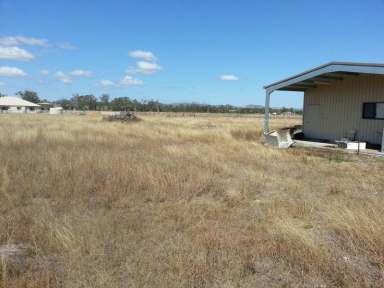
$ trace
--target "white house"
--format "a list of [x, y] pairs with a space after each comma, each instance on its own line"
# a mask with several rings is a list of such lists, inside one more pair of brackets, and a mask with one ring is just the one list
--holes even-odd
[[0, 97], [0, 112], [21, 113], [33, 112], [34, 111], [39, 110], [40, 105], [24, 100], [18, 97], [12, 96], [3, 96], [5, 97]]

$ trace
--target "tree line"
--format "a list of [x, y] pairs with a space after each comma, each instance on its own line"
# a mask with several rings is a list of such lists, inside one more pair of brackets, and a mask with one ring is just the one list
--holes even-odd
[[[110, 94], [102, 94], [99, 98], [92, 94], [80, 95], [75, 93], [70, 99], [62, 99], [54, 101], [49, 101], [39, 98], [38, 94], [34, 91], [28, 90], [15, 93], [23, 99], [35, 103], [48, 102], [62, 107], [66, 110], [78, 110], [85, 111], [89, 110], [104, 111], [127, 111], [150, 112], [181, 112], [204, 113], [241, 113], [245, 114], [260, 113], [264, 113], [264, 107], [252, 105], [241, 107], [230, 105], [215, 105], [195, 103], [178, 103], [170, 104], [162, 103], [156, 100], [139, 100], [128, 97], [118, 97], [111, 99]], [[281, 108], [271, 108], [270, 113], [278, 113], [291, 112], [301, 114], [301, 110], [283, 107]]]

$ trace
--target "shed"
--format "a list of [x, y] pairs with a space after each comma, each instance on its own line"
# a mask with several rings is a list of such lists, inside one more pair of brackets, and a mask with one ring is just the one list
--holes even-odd
[[40, 105], [27, 101], [18, 97], [12, 96], [2, 96], [4, 97], [0, 97], [0, 111], [3, 112], [9, 112], [22, 113], [31, 111], [35, 111], [36, 109], [40, 107]]
[[303, 132], [305, 138], [330, 141], [334, 142], [343, 138], [362, 141], [372, 144], [381, 144], [383, 139], [384, 119], [384, 64], [370, 63], [338, 62], [331, 62], [326, 64], [271, 84], [264, 87], [266, 91], [264, 125], [264, 134], [269, 134], [269, 107], [271, 94], [275, 91], [297, 91], [304, 92], [303, 119]]

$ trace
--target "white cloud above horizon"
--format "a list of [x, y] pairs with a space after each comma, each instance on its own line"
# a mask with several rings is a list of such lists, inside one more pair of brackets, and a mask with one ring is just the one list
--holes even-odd
[[0, 37], [0, 45], [7, 46], [23, 45], [40, 46], [47, 46], [49, 42], [48, 41], [47, 39], [35, 38], [31, 37], [19, 36], [6, 36], [4, 37]]
[[103, 79], [99, 81], [99, 85], [105, 88], [117, 87], [126, 86], [140, 86], [144, 85], [144, 81], [140, 79], [134, 78], [133, 76], [129, 75], [125, 75], [120, 81], [116, 82], [111, 80], [105, 79]]
[[138, 50], [134, 50], [129, 52], [129, 56], [136, 59], [142, 59], [148, 61], [156, 61], [157, 59], [153, 52], [149, 51]]
[[23, 77], [27, 75], [22, 69], [15, 67], [4, 66], [0, 66], [0, 76], [9, 77]]
[[65, 84], [68, 84], [72, 83], [72, 78], [68, 75], [61, 71], [57, 71], [54, 76], [55, 78]]
[[73, 76], [86, 77], [90, 77], [94, 74], [90, 71], [88, 70], [76, 69], [78, 70], [74, 70], [69, 73], [69, 74]]
[[99, 84], [103, 87], [109, 87], [116, 86], [116, 83], [110, 80], [104, 79], [103, 79], [99, 81]]
[[16, 60], [23, 61], [29, 61], [35, 58], [35, 56], [31, 53], [24, 49], [17, 47], [18, 46], [4, 47], [0, 46], [0, 59]]
[[[91, 71], [79, 69], [77, 69], [67, 73], [66, 73], [60, 70], [55, 72], [54, 77], [56, 80], [60, 81], [65, 84], [69, 84], [73, 82], [72, 76], [73, 77], [90, 77], [94, 74]], [[49, 71], [44, 69], [39, 72], [43, 75], [48, 75], [49, 73]]]
[[162, 67], [156, 63], [154, 63], [143, 61], [139, 61], [138, 63], [137, 61], [137, 65], [139, 73], [146, 74], [153, 74], [163, 69], [162, 68]]
[[223, 81], [238, 81], [239, 79], [239, 77], [235, 75], [231, 74], [223, 74], [225, 75], [221, 75], [220, 78]]
[[22, 36], [18, 35], [20, 36], [8, 36], [0, 37], [0, 45], [3, 46], [16, 46], [27, 45], [31, 46], [52, 47], [56, 47], [56, 48], [68, 50], [73, 50], [77, 48], [75, 46], [71, 44], [66, 42], [62, 43], [52, 43], [48, 40], [43, 38], [38, 38]]
[[128, 86], [140, 86], [144, 84], [144, 82], [142, 80], [135, 78], [130, 75], [126, 75], [120, 82], [121, 85]]
[[129, 56], [132, 58], [140, 60], [138, 61], [137, 61], [135, 66], [132, 66], [127, 69], [126, 72], [128, 75], [141, 74], [145, 74], [147, 75], [154, 74], [162, 70], [162, 68], [157, 62], [158, 58], [154, 55], [154, 53], [150, 51], [139, 50], [129, 51]]
[[49, 70], [45, 69], [43, 69], [39, 72], [41, 73], [39, 74], [46, 75], [44, 76], [49, 75]]
[[126, 70], [126, 73], [131, 75], [134, 74], [145, 74], [147, 75], [154, 74], [162, 70], [162, 67], [156, 63], [152, 62], [143, 61], [139, 61], [136, 63], [136, 67], [131, 67]]

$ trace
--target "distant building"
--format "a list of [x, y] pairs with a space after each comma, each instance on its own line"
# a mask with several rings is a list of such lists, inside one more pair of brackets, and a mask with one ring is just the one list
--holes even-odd
[[55, 115], [59, 114], [63, 114], [63, 108], [61, 107], [53, 107], [49, 109], [49, 114]]
[[37, 104], [40, 106], [41, 111], [46, 112], [47, 112], [51, 109], [50, 108], [54, 107], [54, 104], [53, 104], [49, 102], [41, 102]]
[[19, 113], [23, 113], [34, 112], [38, 110], [40, 110], [40, 105], [24, 100], [18, 97], [12, 96], [3, 96], [5, 97], [0, 97], [0, 112]]

